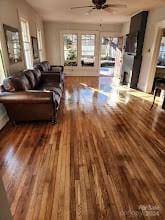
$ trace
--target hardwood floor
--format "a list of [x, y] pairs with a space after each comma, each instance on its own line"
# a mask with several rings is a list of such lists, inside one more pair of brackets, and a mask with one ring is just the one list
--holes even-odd
[[14, 219], [18, 220], [67, 219], [88, 219], [92, 220], [103, 219], [111, 220], [128, 219], [164, 219], [165, 215], [164, 209], [165, 199], [165, 112], [156, 106], [150, 111], [152, 96], [133, 90], [129, 90], [125, 88], [116, 86], [113, 78], [105, 77], [68, 77], [65, 81], [65, 99], [63, 99], [60, 112], [58, 116], [60, 122], [54, 126], [49, 123], [32, 123], [20, 124], [14, 127], [10, 124], [0, 132], [0, 169], [11, 207], [11, 211]]

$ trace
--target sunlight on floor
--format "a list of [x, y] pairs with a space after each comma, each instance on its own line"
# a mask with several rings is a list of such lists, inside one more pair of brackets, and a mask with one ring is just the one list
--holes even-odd
[[[153, 96], [154, 95], [150, 94], [144, 92], [129, 88], [126, 86], [119, 86], [119, 90], [122, 91], [128, 92], [127, 93], [127, 94], [140, 98], [146, 101], [148, 101], [152, 103], [153, 101]], [[155, 104], [161, 105], [160, 101], [160, 97], [156, 97], [155, 102]]]
[[100, 75], [113, 77], [114, 75], [114, 67], [106, 67], [108, 68], [104, 67], [101, 67], [100, 70]]
[[[126, 86], [119, 85], [119, 79], [115, 78], [113, 78], [112, 83], [112, 90], [107, 92], [107, 91], [105, 92], [104, 90], [91, 87], [84, 83], [80, 83], [80, 85], [84, 86], [89, 88], [95, 92], [101, 93], [102, 94], [108, 97], [111, 97], [111, 100], [113, 100], [113, 102], [117, 101], [119, 97], [119, 92], [122, 91], [126, 92], [127, 96], [128, 95], [134, 96], [143, 100], [148, 101], [152, 103], [153, 101], [153, 96], [152, 94], [144, 93], [144, 92], [129, 88]], [[155, 104], [161, 105], [160, 98], [161, 97], [156, 97]], [[129, 99], [128, 97], [127, 102]]]

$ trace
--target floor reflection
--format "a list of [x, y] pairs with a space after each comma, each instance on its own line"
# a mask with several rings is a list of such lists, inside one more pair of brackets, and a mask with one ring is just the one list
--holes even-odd
[[[128, 105], [128, 103], [133, 103], [133, 100], [136, 100], [140, 102], [146, 102], [146, 100], [150, 106], [153, 100], [153, 95], [129, 88], [126, 86], [121, 86], [119, 81], [120, 80], [114, 77], [72, 77], [73, 79], [72, 80], [69, 76], [66, 80], [66, 81], [67, 88], [65, 88], [65, 105], [67, 110], [75, 109], [78, 107], [83, 111], [87, 112], [91, 111], [95, 108], [101, 108], [101, 106], [111, 106], [116, 107], [120, 104]], [[159, 105], [159, 98], [157, 98], [155, 103]], [[72, 84], [69, 83], [72, 82]]]
[[68, 108], [74, 108], [75, 104], [79, 104], [80, 106], [85, 105], [86, 108], [92, 108], [93, 106], [98, 104], [103, 105], [106, 103], [110, 103], [111, 98], [113, 102], [115, 101], [119, 94], [117, 90], [119, 84], [118, 83], [113, 77], [89, 77], [89, 82], [87, 78], [83, 79], [83, 77], [79, 77], [74, 80], [75, 85], [68, 85], [65, 94], [65, 103]]

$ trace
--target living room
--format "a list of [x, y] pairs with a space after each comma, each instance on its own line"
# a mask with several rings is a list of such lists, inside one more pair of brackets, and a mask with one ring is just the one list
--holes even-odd
[[0, 175], [0, 219], [117, 219], [138, 218], [147, 219], [149, 215], [155, 219], [163, 219], [165, 215], [164, 210], [164, 195], [165, 111], [165, 4], [164, 0], [140, 0], [136, 2], [128, 0], [87, 0], [81, 1], [51, 0], [47, 1], [35, 0], [0, 0]]

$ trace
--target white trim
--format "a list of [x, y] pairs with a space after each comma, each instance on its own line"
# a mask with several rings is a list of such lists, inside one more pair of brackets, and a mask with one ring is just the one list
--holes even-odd
[[99, 76], [99, 72], [97, 70], [95, 71], [96, 70], [88, 71], [83, 71], [69, 70], [71, 71], [67, 70], [69, 71], [65, 71], [65, 75], [68, 76]]
[[7, 113], [6, 113], [1, 116], [0, 117], [0, 130], [6, 125], [9, 120]]

